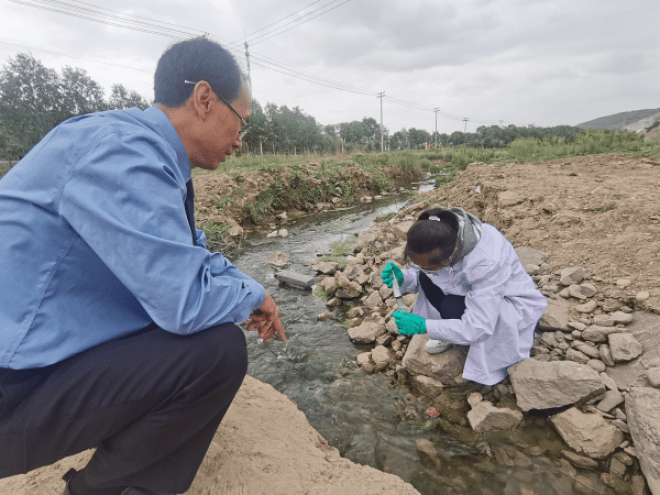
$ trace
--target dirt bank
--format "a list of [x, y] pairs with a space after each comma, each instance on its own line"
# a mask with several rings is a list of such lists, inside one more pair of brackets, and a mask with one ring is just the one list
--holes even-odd
[[[335, 495], [419, 495], [414, 488], [397, 477], [366, 466], [362, 466], [341, 458], [337, 449], [329, 446], [291, 401], [272, 387], [247, 376], [216, 435], [193, 483], [185, 495]], [[0, 479], [0, 493], [16, 495], [60, 495], [65, 487], [61, 477], [71, 467], [79, 469], [85, 466], [93, 451], [87, 451], [23, 475]]]
[[[636, 158], [617, 155], [599, 155], [560, 159], [538, 163], [508, 164], [471, 164], [455, 182], [441, 190], [427, 193], [427, 197], [474, 212], [485, 221], [498, 227], [515, 246], [529, 246], [550, 254], [548, 262], [553, 268], [584, 266], [598, 279], [602, 293], [632, 301], [639, 292], [649, 292], [650, 298], [636, 305], [660, 314], [660, 156]], [[481, 193], [476, 192], [481, 184]]]

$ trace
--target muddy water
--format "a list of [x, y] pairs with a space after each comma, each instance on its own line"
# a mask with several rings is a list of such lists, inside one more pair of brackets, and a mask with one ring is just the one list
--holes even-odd
[[[280, 286], [275, 278], [276, 268], [265, 264], [273, 252], [282, 251], [291, 257], [287, 269], [306, 275], [315, 275], [309, 264], [331, 251], [330, 244], [352, 239], [355, 233], [368, 229], [376, 217], [396, 211], [408, 205], [404, 200], [387, 203], [379, 202], [350, 209], [309, 216], [286, 226], [292, 235], [285, 239], [268, 239], [261, 235], [252, 236], [232, 260], [242, 270], [262, 283], [278, 304], [289, 342], [274, 341], [260, 343], [254, 331], [247, 334], [250, 359], [249, 374], [273, 386], [293, 400], [306, 415], [311, 424], [346, 458], [399, 476], [412, 484], [424, 495], [456, 494], [495, 495], [593, 493], [581, 485], [574, 491], [576, 474], [569, 466], [560, 468], [543, 456], [532, 456], [524, 448], [541, 444], [544, 449], [562, 444], [546, 419], [526, 418], [513, 444], [506, 434], [491, 438], [486, 442], [460, 442], [439, 430], [422, 413], [417, 420], [401, 419], [401, 404], [405, 404], [406, 388], [392, 388], [382, 374], [365, 374], [355, 366], [355, 356], [359, 351], [349, 340], [347, 332], [337, 321], [317, 321], [317, 315], [328, 310], [323, 301], [312, 296], [311, 292]], [[436, 447], [438, 459], [432, 462], [421, 458], [417, 451], [417, 442], [420, 438], [430, 440]], [[586, 477], [601, 494], [605, 491], [594, 472], [578, 473]], [[273, 418], [273, 428], [287, 418]], [[420, 185], [421, 190], [433, 187], [429, 183]]]

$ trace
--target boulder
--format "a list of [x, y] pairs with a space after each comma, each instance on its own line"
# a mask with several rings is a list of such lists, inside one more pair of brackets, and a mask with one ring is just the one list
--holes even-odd
[[367, 246], [371, 243], [377, 241], [380, 234], [376, 231], [367, 230], [369, 231], [364, 231], [357, 234], [357, 238], [353, 248], [354, 252], [360, 252]]
[[560, 275], [560, 284], [565, 286], [569, 286], [573, 284], [580, 284], [588, 272], [585, 268], [581, 267], [572, 267], [561, 270]]
[[516, 395], [517, 405], [524, 411], [535, 409], [540, 410], [570, 405], [603, 394], [605, 389], [599, 374], [589, 366], [569, 361], [561, 361], [543, 362], [531, 359], [526, 359], [508, 368], [512, 385]]
[[602, 459], [612, 454], [625, 438], [623, 432], [616, 427], [610, 424], [599, 414], [586, 414], [573, 407], [552, 417], [551, 421], [565, 442], [574, 450], [579, 453], [583, 453], [594, 459]]
[[475, 431], [504, 430], [514, 429], [519, 425], [523, 416], [521, 410], [504, 407], [499, 408], [494, 406], [488, 401], [485, 400], [480, 402], [471, 410], [466, 414], [471, 427]]
[[365, 308], [370, 309], [374, 309], [378, 307], [383, 304], [383, 299], [378, 291], [374, 291], [366, 298], [363, 304]]
[[608, 342], [608, 336], [613, 333], [618, 333], [622, 332], [622, 329], [615, 327], [592, 325], [585, 329], [582, 333], [582, 339], [586, 341], [595, 342]]
[[387, 365], [393, 364], [395, 361], [395, 357], [390, 349], [382, 345], [378, 345], [371, 351], [371, 357], [374, 362], [377, 366], [379, 363], [383, 363]]
[[522, 265], [540, 265], [547, 261], [549, 256], [545, 253], [526, 246], [522, 246], [515, 248], [515, 250], [519, 258]]
[[636, 358], [641, 355], [643, 350], [642, 346], [630, 332], [623, 332], [621, 333], [613, 333], [608, 336], [609, 345], [614, 361], [629, 361]]
[[412, 226], [415, 222], [414, 220], [410, 220], [394, 224], [391, 226], [392, 231], [397, 238], [405, 241], [407, 238], [407, 232]]
[[544, 329], [557, 329], [568, 332], [572, 329], [568, 326], [569, 316], [569, 303], [563, 299], [547, 299], [548, 304], [545, 311], [538, 324], [539, 328]]
[[387, 262], [391, 261], [399, 265], [403, 265], [405, 260], [405, 241], [395, 248], [387, 252], [381, 254], [381, 258]]
[[359, 326], [349, 329], [348, 331], [350, 339], [355, 342], [369, 344], [373, 343], [378, 337], [386, 332], [384, 323], [379, 319], [367, 318]]
[[660, 391], [649, 387], [633, 387], [627, 395], [625, 402], [628, 424], [642, 472], [645, 476], [652, 494], [656, 495], [660, 494], [660, 410], [658, 406], [660, 402]]
[[577, 305], [573, 308], [577, 311], [581, 313], [590, 313], [596, 310], [598, 306], [596, 301], [592, 300], [589, 300], [589, 301], [583, 304]]
[[325, 292], [328, 292], [337, 285], [336, 283], [336, 279], [333, 277], [326, 277], [318, 283], [318, 286], [322, 288]]
[[312, 268], [317, 271], [323, 274], [328, 275], [333, 275], [339, 268], [339, 263], [333, 262], [320, 262], [312, 264]]
[[271, 255], [267, 263], [267, 264], [272, 265], [278, 267], [283, 267], [287, 265], [290, 259], [288, 255], [284, 253], [277, 251]]
[[444, 388], [444, 384], [440, 381], [434, 378], [422, 375], [416, 375], [413, 379], [415, 384], [417, 388], [422, 394], [427, 396], [433, 398], [437, 397], [442, 392]]
[[335, 274], [335, 278], [338, 288], [335, 294], [336, 297], [342, 299], [350, 299], [357, 298], [362, 292], [362, 287], [358, 284], [349, 280], [342, 272], [338, 272]]
[[426, 352], [424, 345], [429, 339], [428, 334], [419, 334], [412, 337], [404, 357], [402, 363], [408, 372], [413, 375], [424, 375], [435, 379], [446, 385], [455, 385], [454, 378], [462, 373], [467, 353], [467, 348], [459, 346], [455, 346], [443, 353], [432, 355]]

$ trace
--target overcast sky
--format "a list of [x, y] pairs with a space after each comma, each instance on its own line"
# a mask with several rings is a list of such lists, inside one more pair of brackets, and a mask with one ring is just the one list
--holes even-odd
[[[436, 112], [438, 132], [473, 131], [480, 125], [503, 124], [547, 126], [578, 123], [624, 111], [660, 107], [660, 9], [656, 0], [293, 0], [276, 2], [271, 0], [159, 0], [86, 0], [0, 0], [0, 58], [3, 66], [17, 54], [29, 52], [47, 66], [59, 70], [66, 65], [82, 68], [107, 91], [117, 82], [152, 99], [152, 75], [161, 52], [179, 39], [207, 33], [211, 38], [237, 50], [238, 58], [245, 64], [243, 41], [250, 42], [253, 97], [262, 104], [297, 106], [324, 125], [372, 117], [380, 121], [379, 92], [383, 92], [383, 120], [390, 133], [412, 127], [434, 131]], [[142, 32], [108, 24], [120, 12], [124, 19], [140, 20]], [[70, 11], [68, 4], [79, 9], [75, 17], [55, 11]], [[165, 35], [152, 33], [156, 22]], [[318, 77], [326, 86], [307, 81]], [[286, 74], [272, 69], [284, 66]], [[101, 19], [104, 23], [81, 18]]]

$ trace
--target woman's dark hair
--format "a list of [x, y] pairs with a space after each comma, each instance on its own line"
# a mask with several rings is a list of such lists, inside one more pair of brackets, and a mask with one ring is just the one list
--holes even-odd
[[[436, 250], [440, 253], [429, 260], [431, 264], [439, 266], [446, 262], [452, 254], [456, 245], [459, 224], [455, 215], [449, 211], [438, 208], [434, 208], [424, 212], [418, 217], [417, 221], [409, 230], [407, 234], [407, 242], [405, 252], [406, 259], [416, 255], [426, 254]], [[437, 217], [437, 219], [430, 219], [430, 217]]]
[[154, 78], [155, 103], [159, 103], [171, 108], [179, 107], [185, 103], [193, 92], [195, 85], [186, 83], [185, 81], [197, 82], [202, 81], [208, 82], [214, 92], [231, 102], [238, 97], [243, 83], [243, 76], [237, 62], [233, 56], [219, 44], [202, 37], [179, 42], [173, 45], [162, 55], [158, 63]]

